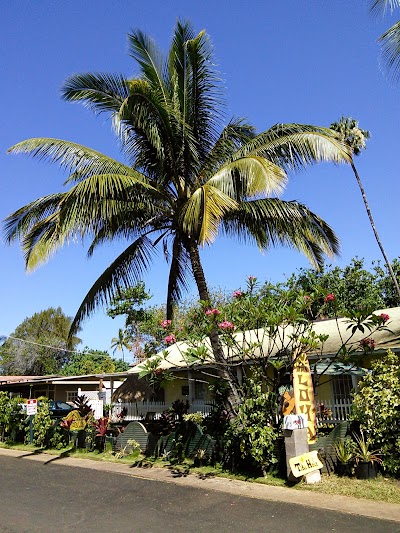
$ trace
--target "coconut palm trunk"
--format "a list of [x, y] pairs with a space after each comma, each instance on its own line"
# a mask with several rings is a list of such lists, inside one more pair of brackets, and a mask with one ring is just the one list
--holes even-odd
[[360, 155], [362, 151], [366, 148], [366, 141], [370, 136], [370, 131], [359, 128], [358, 121], [350, 117], [344, 117], [342, 116], [339, 121], [331, 124], [330, 128], [339, 134], [342, 140], [350, 149], [353, 155], [350, 161], [350, 164], [360, 190], [367, 213], [375, 238], [380, 249], [393, 283], [400, 303], [400, 290], [398, 282], [392, 267], [379, 236], [367, 199], [366, 193], [354, 162], [354, 156]]
[[400, 288], [396, 276], [394, 272], [390, 261], [386, 253], [377, 231], [373, 217], [369, 206], [364, 188], [361, 180], [357, 170], [353, 162], [352, 161], [351, 166], [362, 196], [365, 207], [370, 223], [372, 229], [377, 243], [379, 247], [387, 267], [390, 276], [392, 280], [400, 303]]
[[[232, 369], [228, 366], [224, 355], [222, 343], [215, 324], [209, 334], [209, 338], [219, 375], [226, 381], [229, 386], [228, 405], [232, 415], [236, 416], [238, 407], [240, 404], [241, 398], [238, 380]], [[200, 300], [206, 302], [210, 302], [210, 296], [201, 262], [199, 250], [195, 242], [189, 240], [187, 246], [187, 250], [189, 254], [193, 274], [198, 290]]]

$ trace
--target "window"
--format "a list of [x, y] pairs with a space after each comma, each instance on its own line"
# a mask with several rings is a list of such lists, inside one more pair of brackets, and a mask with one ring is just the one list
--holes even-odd
[[351, 398], [351, 392], [353, 388], [352, 380], [351, 375], [345, 374], [339, 375], [334, 376], [332, 381], [333, 387], [334, 401], [343, 400]]
[[203, 382], [201, 382], [195, 381], [195, 400], [205, 400], [206, 394], [206, 384]]
[[66, 394], [66, 401], [69, 402], [74, 402], [74, 401], [77, 397], [78, 396], [78, 392], [76, 391], [67, 391]]

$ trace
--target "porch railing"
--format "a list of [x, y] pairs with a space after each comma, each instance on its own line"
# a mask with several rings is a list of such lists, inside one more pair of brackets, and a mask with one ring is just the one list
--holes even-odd
[[352, 400], [349, 398], [341, 399], [333, 401], [331, 400], [325, 400], [320, 398], [316, 398], [316, 403], [317, 417], [319, 424], [336, 424], [348, 420], [351, 410]]
[[[172, 402], [165, 402], [143, 401], [145, 402], [123, 403], [125, 402], [115, 404], [114, 411], [114, 415], [118, 415], [125, 408], [127, 413], [124, 419], [127, 420], [138, 420], [146, 418], [146, 414], [151, 414], [152, 418], [156, 419], [160, 418], [162, 412], [172, 407]], [[193, 413], [200, 412], [204, 415], [208, 415], [211, 411], [213, 403], [202, 400], [196, 400], [190, 403], [189, 413]]]

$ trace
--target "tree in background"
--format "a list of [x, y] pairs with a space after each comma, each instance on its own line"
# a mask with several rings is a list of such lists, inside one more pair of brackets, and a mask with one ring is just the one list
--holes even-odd
[[0, 364], [4, 374], [15, 375], [42, 375], [59, 373], [62, 367], [69, 361], [71, 354], [67, 346], [74, 348], [82, 341], [75, 336], [69, 339], [69, 335], [72, 318], [65, 315], [60, 307], [49, 309], [36, 313], [32, 317], [26, 318], [6, 340], [0, 347]]
[[[339, 121], [331, 124], [330, 128], [339, 133], [344, 143], [348, 145], [352, 153], [356, 156], [360, 155], [361, 151], [366, 148], [366, 140], [370, 137], [370, 133], [366, 130], [360, 129], [357, 121], [349, 117], [341, 117]], [[354, 157], [351, 161], [351, 166], [362, 196], [365, 207], [374, 235], [383, 257], [397, 293], [398, 297], [397, 304], [400, 304], [400, 288], [397, 280], [378, 233], [369, 205], [363, 185], [355, 165], [354, 162]]]
[[[73, 321], [72, 331], [102, 303], [107, 303], [122, 290], [140, 281], [160, 248], [170, 265], [167, 295], [167, 320], [172, 317], [173, 307], [188, 287], [188, 277], [193, 275], [201, 301], [210, 301], [210, 296], [200, 258], [200, 247], [212, 244], [220, 232], [243, 241], [254, 242], [262, 251], [279, 244], [292, 247], [305, 254], [316, 267], [320, 266], [326, 254], [331, 256], [338, 252], [338, 241], [331, 228], [304, 205], [271, 197], [280, 193], [285, 185], [287, 174], [319, 161], [348, 162], [348, 151], [331, 129], [299, 124], [279, 124], [260, 134], [242, 118], [233, 118], [225, 127], [222, 122], [222, 87], [214, 67], [212, 48], [205, 30], [196, 35], [190, 23], [177, 21], [169, 53], [165, 57], [152, 40], [138, 29], [129, 35], [129, 52], [139, 67], [141, 76], [130, 80], [120, 75], [92, 73], [72, 76], [63, 86], [63, 97], [70, 101], [79, 101], [97, 113], [106, 112], [111, 116], [128, 166], [86, 147], [71, 142], [45, 138], [27, 140], [11, 148], [14, 153], [27, 153], [59, 164], [71, 173], [66, 183], [70, 190], [41, 198], [21, 208], [6, 219], [6, 240], [23, 242], [27, 269], [31, 270], [44, 262], [70, 239], [92, 239], [88, 255], [105, 242], [126, 239], [129, 245], [103, 273], [88, 292]], [[211, 329], [210, 338], [215, 358], [223, 363], [224, 357], [217, 330]], [[238, 404], [239, 396], [235, 375], [221, 369], [221, 377], [230, 383], [233, 402]]]
[[122, 360], [124, 361], [125, 360], [124, 355], [124, 348], [128, 350], [129, 351], [131, 351], [131, 343], [130, 338], [123, 329], [120, 328], [118, 331], [118, 337], [114, 337], [111, 341], [111, 348], [113, 349], [113, 353], [114, 355], [116, 351], [121, 351], [122, 355]]
[[62, 375], [69, 376], [107, 373], [120, 372], [128, 371], [129, 366], [126, 362], [120, 359], [117, 360], [111, 357], [107, 352], [98, 350], [92, 350], [86, 347], [82, 352], [76, 352], [71, 356], [69, 362], [62, 368]]
[[[382, 50], [382, 59], [390, 79], [397, 82], [400, 76], [400, 21], [398, 21], [382, 34], [378, 39], [381, 44]], [[396, 8], [400, 7], [400, 0], [372, 0], [371, 11], [376, 14], [381, 14], [385, 15], [388, 10], [392, 13]]]

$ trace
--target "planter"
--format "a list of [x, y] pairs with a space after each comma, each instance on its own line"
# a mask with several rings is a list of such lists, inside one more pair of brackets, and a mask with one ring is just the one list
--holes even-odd
[[355, 472], [357, 480], [358, 479], [368, 479], [375, 478], [377, 477], [378, 469], [378, 465], [374, 462], [359, 462], [355, 468]]
[[335, 465], [335, 471], [338, 476], [342, 477], [346, 476], [351, 477], [352, 473], [353, 463], [351, 462], [343, 463], [338, 461]]

